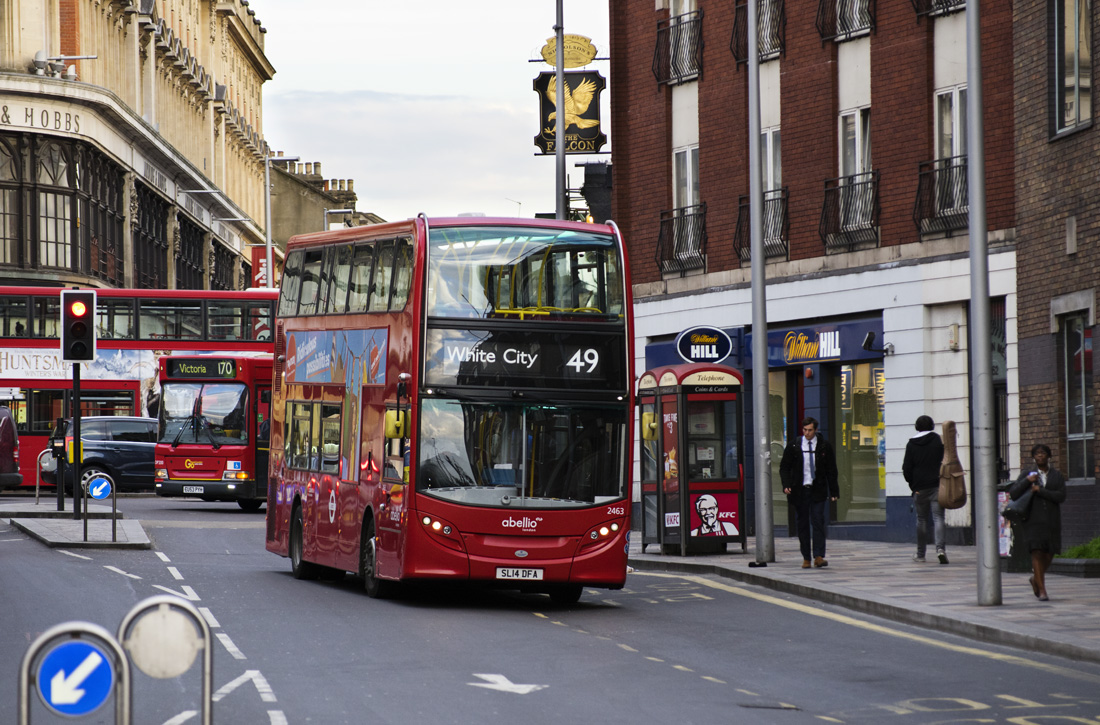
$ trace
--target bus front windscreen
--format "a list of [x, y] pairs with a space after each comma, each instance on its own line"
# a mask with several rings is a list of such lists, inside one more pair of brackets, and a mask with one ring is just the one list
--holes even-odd
[[428, 272], [427, 313], [429, 317], [519, 319], [534, 320], [566, 317], [599, 320], [618, 320], [624, 313], [624, 282], [621, 260], [614, 238], [609, 235], [581, 231], [527, 227], [442, 227], [430, 229], [428, 252]]
[[249, 442], [246, 412], [248, 403], [247, 387], [239, 383], [218, 383], [170, 382], [163, 385], [160, 411], [159, 442], [176, 446], [182, 444], [194, 444], [209, 445], [215, 448], [225, 445], [243, 445]]
[[593, 406], [474, 403], [449, 399], [428, 399], [423, 402], [416, 479], [417, 492], [468, 505], [514, 508], [576, 508], [623, 499], [626, 489], [626, 410]]

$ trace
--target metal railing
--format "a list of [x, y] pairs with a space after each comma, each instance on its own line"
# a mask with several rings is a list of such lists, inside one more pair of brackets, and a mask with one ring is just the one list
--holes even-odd
[[[764, 192], [763, 221], [763, 239], [765, 259], [787, 258], [789, 254], [789, 219], [787, 211], [789, 192], [785, 187]], [[738, 218], [734, 241], [735, 248], [742, 263], [751, 262], [750, 211], [749, 196], [740, 196]]]
[[876, 18], [875, 0], [820, 0], [816, 22], [817, 29], [823, 41], [832, 40], [844, 41], [874, 30]]
[[688, 271], [705, 268], [706, 232], [706, 204], [703, 203], [660, 212], [660, 230], [658, 239], [656, 260], [662, 273], [678, 273], [682, 275]]
[[[785, 49], [785, 31], [786, 21], [784, 0], [759, 0], [757, 21], [758, 29], [758, 44], [759, 60], [762, 62], [778, 58]], [[747, 2], [740, 2], [735, 9], [735, 18], [730, 44], [730, 48], [738, 64], [748, 63], [748, 36], [747, 29], [748, 23]]]
[[652, 65], [652, 71], [658, 83], [665, 84], [680, 84], [697, 78], [702, 71], [702, 60], [703, 40], [701, 23], [703, 14], [700, 10], [658, 21], [657, 40]]
[[918, 17], [930, 15], [934, 16], [941, 15], [945, 15], [965, 10], [966, 4], [966, 0], [910, 0]]
[[857, 246], [878, 242], [879, 211], [878, 188], [878, 171], [825, 180], [825, 197], [819, 227], [819, 232], [827, 251], [839, 249], [850, 250]]
[[956, 230], [967, 228], [969, 216], [968, 196], [967, 155], [953, 157], [924, 162], [919, 165], [919, 179], [917, 195], [914, 206], [913, 218], [921, 234], [940, 233], [950, 233]]

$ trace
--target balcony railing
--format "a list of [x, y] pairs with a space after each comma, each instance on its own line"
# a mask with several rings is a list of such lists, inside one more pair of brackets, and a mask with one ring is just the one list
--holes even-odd
[[945, 15], [965, 10], [966, 4], [966, 0], [910, 0], [918, 17], [929, 15]]
[[[785, 48], [785, 29], [786, 21], [784, 0], [759, 0], [757, 20], [758, 28], [758, 44], [759, 60], [762, 62], [778, 58]], [[730, 43], [731, 50], [738, 64], [748, 63], [748, 36], [747, 29], [748, 23], [747, 2], [741, 2], [736, 6], [734, 25]]]
[[[789, 220], [787, 212], [788, 202], [788, 188], [764, 191], [763, 220], [763, 243], [766, 260], [780, 258], [787, 259], [789, 252]], [[739, 196], [739, 213], [734, 242], [735, 247], [742, 263], [751, 262], [750, 210], [749, 196]]]
[[941, 233], [950, 234], [954, 231], [967, 228], [969, 216], [968, 197], [967, 157], [963, 155], [921, 163], [919, 167], [919, 181], [913, 216], [918, 229], [922, 234]]
[[657, 42], [652, 65], [652, 71], [658, 83], [675, 85], [696, 79], [701, 72], [703, 43], [701, 23], [702, 19], [702, 11], [694, 11], [658, 22]]
[[878, 242], [879, 211], [878, 190], [878, 172], [870, 172], [825, 181], [825, 198], [819, 228], [819, 232], [827, 251], [838, 250], [850, 251], [855, 247]]
[[706, 232], [706, 203], [695, 205], [660, 212], [660, 229], [657, 247], [657, 262], [662, 273], [678, 273], [682, 275], [688, 271], [705, 268]]
[[823, 40], [836, 40], [841, 41], [862, 35], [875, 29], [875, 0], [820, 0], [816, 22], [817, 29]]

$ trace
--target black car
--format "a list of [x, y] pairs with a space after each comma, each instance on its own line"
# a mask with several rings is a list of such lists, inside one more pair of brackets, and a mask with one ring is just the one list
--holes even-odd
[[[84, 456], [82, 483], [100, 476], [107, 476], [119, 491], [152, 490], [154, 483], [154, 454], [157, 436], [158, 422], [153, 418], [114, 416], [88, 416], [80, 419]], [[56, 460], [51, 456], [44, 456], [40, 472], [42, 483], [56, 485]], [[58, 438], [64, 437], [67, 450], [72, 440], [72, 419], [64, 421], [63, 431], [59, 428], [52, 433], [47, 447], [51, 449]], [[66, 489], [71, 490], [72, 475], [70, 466], [66, 464]]]

